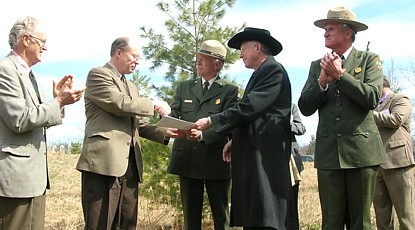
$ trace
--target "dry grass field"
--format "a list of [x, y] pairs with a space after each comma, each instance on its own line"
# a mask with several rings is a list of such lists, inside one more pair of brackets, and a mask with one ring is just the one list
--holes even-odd
[[[49, 155], [49, 163], [51, 183], [51, 190], [47, 190], [46, 225], [46, 229], [51, 230], [68, 230], [83, 229], [83, 222], [80, 193], [80, 174], [75, 168], [78, 157], [78, 155], [51, 153]], [[303, 180], [300, 185], [299, 204], [300, 225], [302, 230], [308, 230], [321, 229], [321, 217], [317, 187], [316, 171], [313, 167], [313, 163], [306, 162], [305, 169], [302, 174]], [[171, 207], [160, 203], [157, 197], [146, 199], [140, 196], [139, 199], [138, 229], [152, 229], [170, 229], [168, 230], [182, 229], [178, 225], [178, 220], [181, 213]], [[213, 229], [208, 221], [204, 225], [206, 229]], [[372, 224], [375, 220], [372, 216]]]

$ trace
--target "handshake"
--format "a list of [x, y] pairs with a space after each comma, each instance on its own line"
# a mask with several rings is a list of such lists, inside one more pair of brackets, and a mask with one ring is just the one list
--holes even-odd
[[162, 116], [169, 115], [171, 112], [171, 108], [167, 103], [167, 102], [157, 99], [153, 99], [154, 110]]

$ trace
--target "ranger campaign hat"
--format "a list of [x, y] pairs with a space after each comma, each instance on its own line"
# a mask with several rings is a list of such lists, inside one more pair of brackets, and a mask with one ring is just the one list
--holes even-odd
[[343, 6], [339, 6], [341, 7], [336, 7], [329, 10], [327, 14], [327, 18], [325, 19], [318, 20], [314, 22], [314, 25], [320, 28], [324, 28], [327, 23], [335, 22], [338, 23], [344, 23], [349, 25], [355, 28], [357, 32], [362, 31], [368, 29], [368, 26], [362, 23], [357, 21], [357, 18], [355, 13]]
[[232, 62], [226, 59], [227, 50], [226, 49], [223, 45], [223, 44], [216, 40], [206, 40], [201, 44], [200, 49], [195, 53], [197, 53], [210, 56], [216, 58], [225, 62], [232, 63]]

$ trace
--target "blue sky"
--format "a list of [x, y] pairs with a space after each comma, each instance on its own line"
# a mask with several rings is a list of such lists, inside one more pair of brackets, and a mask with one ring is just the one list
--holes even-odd
[[[344, 5], [353, 10], [357, 15], [358, 20], [368, 25], [368, 30], [357, 34], [355, 45], [356, 49], [364, 50], [369, 40], [371, 51], [379, 54], [384, 63], [384, 70], [390, 68], [392, 59], [399, 75], [410, 62], [415, 62], [414, 30], [415, 26], [415, 0], [349, 0], [345, 1], [327, 0], [255, 0], [237, 0], [233, 8], [227, 9], [227, 13], [220, 26], [239, 26], [245, 22], [249, 26], [268, 29], [274, 37], [282, 43], [284, 49], [276, 58], [287, 70], [292, 84], [293, 102], [297, 103], [302, 88], [307, 78], [309, 66], [312, 61], [321, 57], [328, 51], [324, 46], [323, 30], [314, 26], [313, 22], [326, 17], [329, 8]], [[21, 16], [32, 15], [47, 23], [48, 51], [43, 54], [43, 60], [34, 67], [42, 87], [47, 95], [51, 95], [51, 79], [58, 80], [62, 76], [69, 73], [75, 76], [75, 86], [84, 85], [88, 71], [95, 66], [101, 66], [109, 60], [110, 43], [118, 36], [138, 36], [138, 27], [154, 28], [158, 32], [166, 32], [163, 23], [167, 17], [154, 6], [159, 0], [138, 1], [134, 0], [121, 0], [117, 1], [101, 0], [80, 0], [64, 1], [42, 0], [35, 1], [21, 0], [4, 2], [2, 7], [9, 10], [0, 13], [0, 39], [0, 56], [6, 56], [10, 51], [7, 40], [9, 31], [14, 22]], [[67, 107], [63, 125], [48, 129], [48, 140], [52, 142], [82, 139], [85, 120], [83, 102]], [[243, 62], [239, 60], [224, 72], [241, 83], [246, 83], [252, 71], [244, 67]], [[150, 63], [142, 58], [139, 67], [140, 73], [149, 76], [154, 84], [164, 84], [164, 68], [152, 72], [148, 71]], [[309, 142], [311, 135], [315, 135], [318, 117], [314, 115], [310, 117], [301, 117], [307, 128], [307, 134], [298, 138], [301, 145]], [[403, 84], [408, 86], [405, 92], [414, 96], [411, 84]], [[142, 40], [143, 46], [148, 41]]]

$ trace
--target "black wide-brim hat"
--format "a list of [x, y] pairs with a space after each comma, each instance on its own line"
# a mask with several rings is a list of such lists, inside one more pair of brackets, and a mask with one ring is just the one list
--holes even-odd
[[264, 44], [270, 48], [271, 52], [274, 56], [278, 54], [282, 51], [283, 47], [279, 41], [272, 37], [269, 31], [264, 29], [250, 27], [246, 27], [243, 31], [238, 33], [231, 38], [228, 42], [228, 46], [232, 48], [239, 49], [240, 49], [242, 43], [246, 41], [257, 41], [263, 44]]

